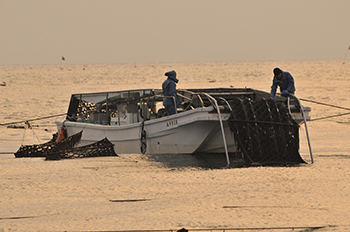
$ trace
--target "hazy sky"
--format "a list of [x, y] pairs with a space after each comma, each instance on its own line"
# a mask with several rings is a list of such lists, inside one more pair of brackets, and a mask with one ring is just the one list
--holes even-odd
[[67, 64], [116, 63], [159, 62], [241, 61], [282, 60], [339, 59], [350, 58], [347, 52], [350, 45], [350, 0], [0, 0], [0, 34], [0, 65], [15, 64], [60, 64], [63, 55]]

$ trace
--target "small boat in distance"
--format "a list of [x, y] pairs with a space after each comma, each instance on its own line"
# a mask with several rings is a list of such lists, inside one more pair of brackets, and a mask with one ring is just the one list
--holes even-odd
[[164, 97], [161, 89], [142, 89], [107, 92], [72, 94], [66, 118], [62, 121], [55, 121], [59, 132], [63, 127], [69, 137], [82, 131], [81, 141], [78, 146], [88, 145], [106, 138], [114, 144], [114, 149], [117, 154], [208, 154], [226, 154], [228, 166], [230, 163], [229, 156], [243, 160], [247, 164], [281, 164], [304, 163], [299, 153], [299, 125], [310, 119], [309, 112], [312, 110], [308, 107], [303, 107], [298, 100], [279, 96], [274, 99], [270, 99], [270, 93], [248, 88], [209, 88], [205, 89], [177, 89], [177, 95], [180, 103], [176, 114], [167, 116], [162, 103]]

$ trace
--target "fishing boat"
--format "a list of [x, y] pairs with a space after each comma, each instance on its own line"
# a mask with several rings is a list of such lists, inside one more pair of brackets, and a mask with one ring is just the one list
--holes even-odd
[[106, 138], [114, 144], [114, 150], [118, 154], [226, 154], [228, 166], [230, 162], [229, 156], [237, 157], [243, 159], [248, 163], [299, 163], [303, 162], [299, 154], [299, 126], [310, 119], [309, 113], [311, 109], [301, 105], [297, 98], [293, 96], [287, 97], [278, 96], [274, 99], [270, 99], [270, 94], [259, 90], [247, 88], [208, 88], [206, 89], [177, 89], [177, 98], [180, 103], [175, 114], [167, 116], [162, 103], [164, 98], [174, 98], [167, 96], [163, 96], [161, 89], [139, 89], [105, 92], [72, 94], [66, 117], [64, 121], [56, 121], [58, 131], [65, 130], [67, 137], [82, 132], [81, 140], [78, 146], [85, 146]]

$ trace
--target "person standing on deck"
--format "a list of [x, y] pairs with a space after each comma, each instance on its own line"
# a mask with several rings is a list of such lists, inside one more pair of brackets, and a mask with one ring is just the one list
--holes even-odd
[[[177, 97], [176, 84], [177, 82], [178, 84], [178, 80], [176, 77], [176, 72], [174, 71], [168, 71], [170, 72], [166, 72], [165, 74], [168, 78], [164, 81], [162, 85], [163, 95], [166, 96], [173, 96], [174, 98], [168, 98], [170, 97], [168, 97], [163, 99], [163, 104], [166, 110], [168, 116], [176, 113], [176, 108], [179, 104]], [[176, 106], [175, 104], [174, 106], [174, 99], [175, 98]]]
[[289, 72], [285, 72], [278, 68], [275, 68], [273, 71], [274, 74], [273, 83], [271, 87], [271, 93], [270, 95], [272, 99], [274, 99], [276, 94], [277, 86], [281, 87], [280, 88], [280, 92], [282, 93], [282, 96], [288, 96], [289, 93], [294, 94], [295, 90], [294, 79], [290, 73]]

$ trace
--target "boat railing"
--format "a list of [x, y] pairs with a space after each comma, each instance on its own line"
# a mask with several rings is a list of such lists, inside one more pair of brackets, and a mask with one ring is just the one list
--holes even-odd
[[201, 104], [201, 108], [202, 106], [203, 108], [204, 104], [203, 100], [201, 96], [197, 94], [198, 95], [196, 95]]
[[[310, 140], [306, 120], [305, 112], [303, 107], [299, 99], [294, 95], [289, 93], [289, 95], [291, 97], [297, 101], [299, 105], [300, 109], [301, 116], [303, 117], [305, 128], [308, 144], [309, 150], [311, 161], [311, 163], [314, 163], [312, 152]], [[287, 103], [289, 112], [291, 115], [291, 107], [290, 100], [289, 96], [288, 98]]]
[[254, 92], [250, 90], [248, 91], [241, 90], [236, 92], [225, 91], [221, 91], [219, 88], [217, 92], [215, 92], [213, 88], [213, 90], [209, 92], [201, 91], [189, 90], [180, 89], [177, 93], [178, 96], [184, 99], [189, 101], [194, 108], [201, 107], [203, 107], [207, 105], [212, 105], [210, 101], [208, 96], [209, 96], [214, 99], [219, 103], [219, 101], [223, 101], [228, 108], [232, 111], [232, 109], [228, 101], [229, 100], [233, 98], [242, 97], [246, 97], [253, 96]]
[[219, 97], [219, 101], [220, 100], [224, 101], [232, 113], [232, 108], [226, 99], [222, 97]]
[[187, 101], [191, 101], [191, 98], [188, 97], [182, 94], [178, 93], [177, 94], [177, 95], [183, 98], [189, 100]]
[[[202, 93], [198, 93], [187, 90], [179, 90], [181, 91], [177, 92], [177, 95], [187, 100], [191, 103], [185, 110], [189, 108], [192, 104], [192, 107], [190, 108], [204, 107], [204, 102], [201, 96]], [[184, 95], [186, 93], [192, 97], [188, 97]], [[180, 94], [179, 92], [183, 92], [184, 94]], [[196, 103], [194, 103], [195, 99], [197, 99]]]
[[[185, 100], [187, 100], [188, 103], [189, 101], [189, 104], [183, 108], [183, 111], [187, 111], [189, 108], [194, 109], [194, 108], [195, 107], [191, 106], [192, 98], [191, 98], [179, 93], [177, 93], [177, 97], [178, 96], [184, 99], [185, 99], [183, 102], [185, 103], [186, 102]], [[190, 95], [192, 95], [191, 92]], [[184, 92], [186, 91], [181, 91]], [[187, 90], [186, 92], [188, 92]]]

